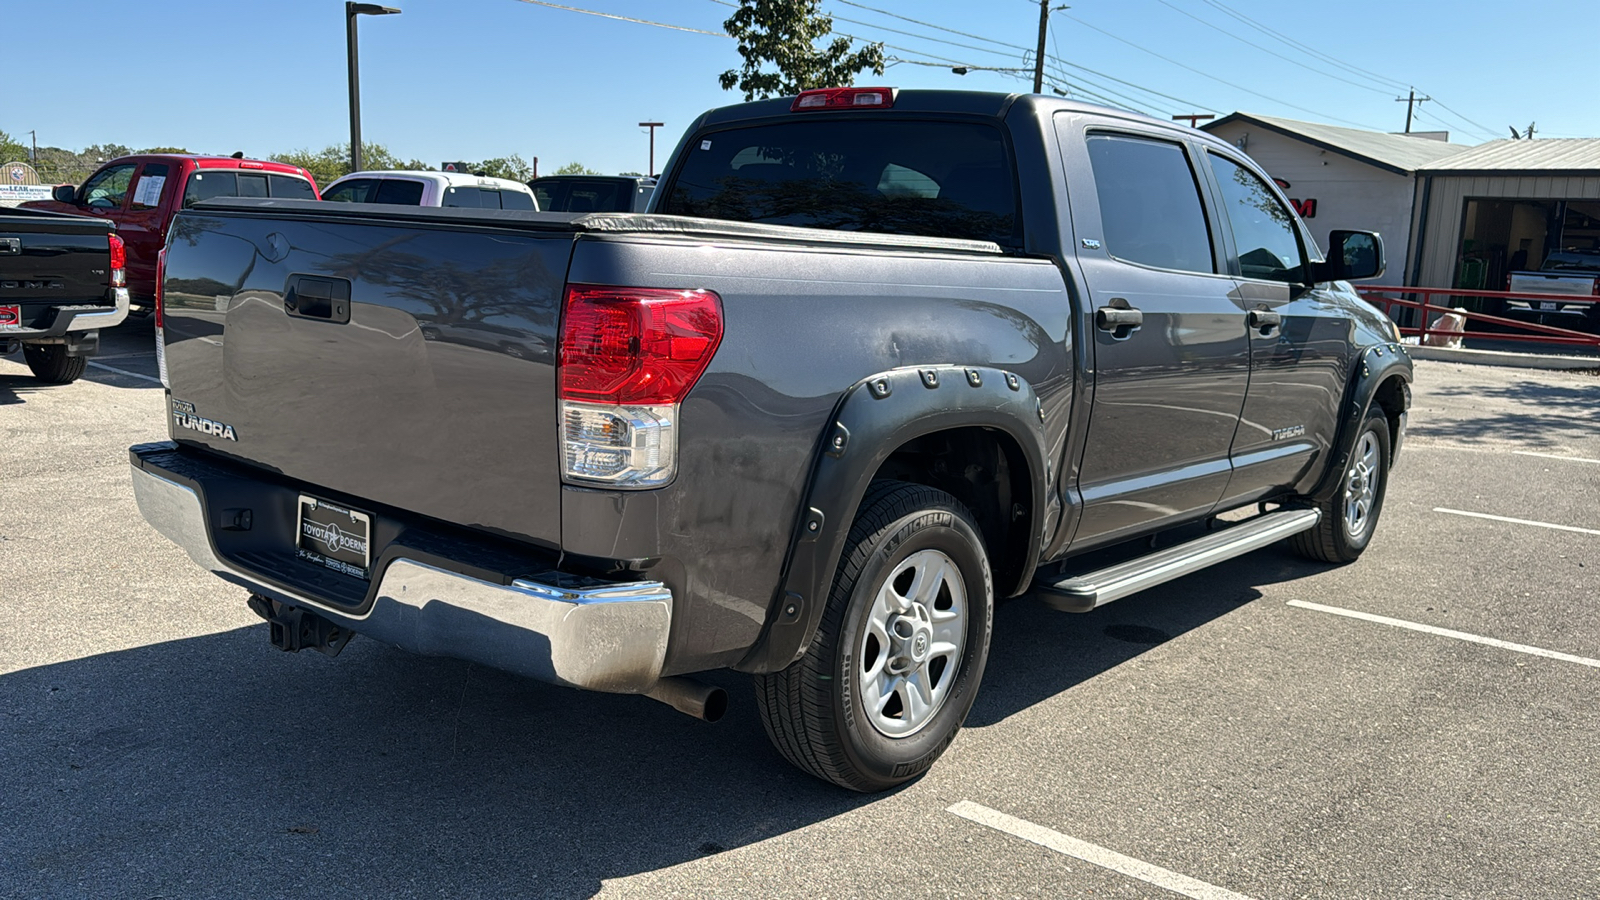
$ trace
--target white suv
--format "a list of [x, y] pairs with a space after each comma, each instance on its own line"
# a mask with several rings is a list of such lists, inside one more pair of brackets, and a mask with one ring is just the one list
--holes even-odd
[[537, 211], [539, 207], [536, 198], [528, 186], [517, 181], [466, 174], [425, 171], [366, 171], [349, 174], [330, 183], [322, 193], [323, 201], [369, 203], [433, 207], [453, 207]]

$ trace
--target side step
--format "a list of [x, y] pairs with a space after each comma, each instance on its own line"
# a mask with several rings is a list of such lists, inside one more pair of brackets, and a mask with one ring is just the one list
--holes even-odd
[[1069, 612], [1087, 612], [1104, 604], [1260, 548], [1316, 526], [1322, 514], [1316, 509], [1282, 509], [1173, 547], [1103, 569], [1050, 584], [1034, 585], [1033, 594], [1050, 607]]

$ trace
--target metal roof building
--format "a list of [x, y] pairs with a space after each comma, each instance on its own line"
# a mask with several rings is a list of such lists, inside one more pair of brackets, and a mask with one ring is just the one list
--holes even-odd
[[1418, 199], [1413, 216], [1412, 266], [1405, 274], [1408, 283], [1421, 286], [1505, 289], [1510, 271], [1537, 270], [1548, 253], [1562, 249], [1600, 250], [1600, 138], [1497, 140], [1440, 159], [1417, 169]]

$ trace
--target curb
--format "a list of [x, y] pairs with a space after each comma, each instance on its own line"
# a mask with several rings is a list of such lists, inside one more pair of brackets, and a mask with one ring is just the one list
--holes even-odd
[[1405, 350], [1412, 359], [1546, 370], [1600, 370], [1600, 357], [1586, 357], [1562, 356], [1468, 349], [1460, 349], [1415, 345], [1406, 345]]

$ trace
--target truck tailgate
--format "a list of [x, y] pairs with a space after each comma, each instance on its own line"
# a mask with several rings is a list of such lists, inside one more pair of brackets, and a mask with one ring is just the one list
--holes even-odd
[[428, 224], [281, 212], [249, 214], [184, 212], [175, 223], [166, 258], [163, 320], [174, 440], [199, 445], [301, 482], [307, 493], [357, 508], [387, 506], [558, 547], [560, 482], [555, 412], [555, 344], [564, 274], [572, 246], [571, 233], [494, 228], [487, 220]]
[[40, 313], [50, 304], [105, 303], [110, 282], [108, 241], [114, 226], [107, 220], [26, 210], [0, 210], [0, 304], [29, 304], [22, 326], [29, 325], [27, 312], [36, 307]]

